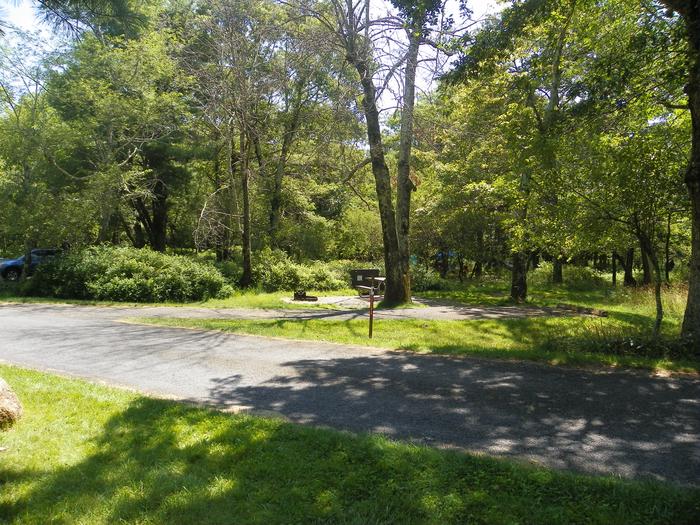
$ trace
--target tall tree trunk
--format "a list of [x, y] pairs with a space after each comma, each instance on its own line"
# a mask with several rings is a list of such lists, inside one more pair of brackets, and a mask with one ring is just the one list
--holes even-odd
[[109, 209], [106, 207], [100, 210], [100, 215], [99, 228], [97, 238], [97, 242], [100, 244], [107, 242], [112, 236], [114, 222], [113, 218], [114, 214], [113, 210]]
[[406, 61], [404, 81], [404, 92], [401, 116], [401, 122], [397, 177], [397, 204], [396, 211], [397, 219], [399, 255], [404, 296], [401, 302], [411, 302], [411, 295], [409, 265], [410, 249], [409, 242], [411, 193], [415, 190], [415, 186], [410, 177], [410, 163], [413, 139], [413, 127], [415, 96], [415, 84], [419, 49], [420, 45], [420, 32], [410, 28], [407, 32], [409, 43]]
[[281, 216], [282, 192], [282, 186], [285, 164], [280, 159], [277, 164], [274, 177], [271, 191], [270, 202], [269, 229], [268, 230], [272, 246], [278, 247], [278, 235]]
[[656, 310], [656, 317], [653, 332], [655, 337], [660, 334], [663, 317], [663, 309], [661, 293], [662, 279], [662, 275], [658, 258], [655, 252], [652, 251], [650, 257], [652, 265], [654, 269], [654, 286]]
[[685, 181], [690, 195], [692, 214], [692, 229], [690, 270], [688, 298], [682, 328], [682, 335], [700, 336], [700, 6], [695, 2], [689, 2], [691, 9], [686, 17], [690, 44], [690, 75], [686, 90], [688, 96], [692, 123], [692, 137], [691, 158], [685, 177]]
[[696, 0], [662, 0], [669, 8], [679, 13], [685, 21], [688, 44], [688, 77], [685, 90], [691, 115], [692, 133], [691, 154], [685, 176], [685, 182], [690, 196], [692, 225], [691, 250], [688, 298], [681, 331], [682, 335], [696, 337], [700, 336], [700, 6]]
[[132, 201], [137, 215], [137, 223], [140, 228], [140, 232], [142, 235], [143, 244], [139, 247], [143, 247], [146, 245], [146, 241], [152, 242], [152, 220], [150, 213], [146, 204], [141, 197], [137, 197]]
[[[221, 231], [215, 231], [213, 235], [213, 243], [215, 250], [217, 262], [226, 261], [230, 259], [231, 254], [230, 249], [231, 241], [230, 237], [231, 219], [230, 214], [224, 214], [220, 220], [222, 224]], [[221, 147], [217, 147], [214, 153], [213, 159], [214, 163], [214, 188], [217, 193], [222, 190], [222, 180], [221, 151]], [[223, 206], [228, 205], [225, 199], [221, 202], [218, 198], [215, 204], [220, 211], [224, 211]], [[230, 152], [227, 152], [229, 157], [230, 162]]]
[[556, 257], [553, 259], [552, 274], [552, 282], [555, 284], [563, 284], [563, 263], [560, 257]]
[[652, 284], [651, 266], [650, 265], [649, 254], [644, 244], [640, 238], [640, 255], [643, 273], [642, 284], [645, 286]]
[[166, 248], [167, 230], [167, 225], [168, 191], [166, 186], [159, 178], [156, 182], [154, 189], [152, 201], [151, 241], [151, 245], [154, 250], [161, 252], [165, 252]]
[[[560, 90], [562, 77], [561, 64], [562, 55], [566, 42], [567, 33], [576, 8], [575, 0], [571, 5], [569, 13], [560, 28], [553, 54], [551, 66], [551, 75], [549, 89], [549, 99], [544, 109], [543, 114], [538, 123], [541, 162], [544, 174], [550, 176], [555, 172], [557, 155], [554, 143], [554, 128], [558, 114], [560, 99]], [[560, 256], [555, 256], [553, 261], [552, 276], [552, 283], [557, 284], [563, 283], [563, 264]], [[558, 203], [558, 195], [554, 192], [547, 198], [554, 209]], [[531, 103], [534, 108], [535, 94], [531, 98]]]
[[640, 258], [642, 261], [642, 285], [646, 286], [650, 285], [652, 280], [651, 271], [651, 266], [649, 263], [649, 254], [640, 241], [639, 250]]
[[449, 248], [443, 247], [441, 251], [440, 268], [439, 272], [442, 279], [446, 279], [449, 269]]
[[671, 222], [672, 216], [670, 212], [667, 219], [667, 227], [665, 239], [664, 254], [664, 271], [666, 284], [670, 286], [670, 272], [672, 267], [671, 264], [670, 250], [671, 228]]
[[614, 251], [613, 250], [611, 262], [612, 260], [612, 284], [614, 288], [617, 284], [617, 260], [618, 254]]
[[228, 190], [225, 209], [227, 213], [223, 245], [228, 251], [234, 242], [234, 238], [233, 234], [235, 221], [236, 232], [243, 238], [243, 223], [240, 211], [237, 190], [238, 181], [237, 180], [236, 167], [240, 168], [242, 163], [236, 144], [236, 132], [231, 121], [227, 128], [227, 171], [229, 192]]
[[406, 301], [411, 291], [406, 287], [407, 283], [403, 277], [403, 269], [399, 249], [396, 220], [392, 198], [391, 178], [385, 157], [381, 134], [381, 128], [378, 109], [376, 105], [376, 91], [368, 65], [363, 60], [354, 60], [353, 64], [358, 72], [363, 90], [363, 109], [365, 115], [372, 170], [374, 177], [382, 230], [386, 279], [385, 302], [389, 304], [399, 304]]
[[659, 259], [650, 237], [644, 232], [638, 229], [637, 234], [640, 241], [640, 247], [643, 253], [647, 254], [648, 263], [650, 263], [654, 271], [654, 291], [656, 310], [656, 316], [653, 331], [654, 337], [659, 336], [663, 319], [663, 309], [661, 293], [662, 279], [662, 274]]
[[472, 277], [479, 279], [481, 278], [483, 273], [484, 255], [485, 251], [484, 230], [483, 228], [478, 228], [476, 232], [476, 241], [477, 253], [475, 257], [475, 264], [472, 273]]
[[244, 132], [240, 133], [240, 171], [242, 192], [243, 208], [242, 242], [243, 262], [243, 271], [239, 282], [240, 286], [244, 288], [248, 287], [252, 284], [251, 241], [251, 218], [249, 188], [249, 184], [250, 170], [249, 166], [250, 158], [250, 144]]
[[517, 252], [512, 255], [511, 289], [511, 299], [517, 302], [522, 302], [526, 300], [527, 296], [527, 262], [528, 258], [527, 254], [521, 252]]
[[[690, 262], [689, 286], [687, 303], [682, 326], [682, 335], [700, 338], [700, 122], [695, 126], [695, 120], [700, 118], [700, 102], [697, 115], [693, 117], [694, 126], [693, 150], [698, 150], [697, 155], [694, 153], [695, 160], [690, 161], [692, 166], [688, 171], [693, 173], [686, 177], [687, 186], [691, 195], [692, 211], [692, 238], [691, 242], [692, 250]], [[694, 137], [697, 132], [698, 138]], [[700, 99], [700, 92], [697, 97]]]
[[633, 287], [637, 285], [637, 283], [633, 273], [634, 267], [634, 248], [629, 248], [626, 254], [625, 258], [623, 262], [624, 272], [623, 285], [629, 287]]
[[300, 77], [295, 83], [295, 87], [292, 104], [290, 110], [292, 114], [286, 115], [289, 117], [283, 127], [283, 131], [282, 144], [279, 156], [277, 159], [272, 185], [270, 199], [269, 232], [270, 240], [273, 246], [278, 247], [278, 236], [282, 210], [282, 186], [291, 147], [299, 127], [301, 114], [303, 93], [306, 82], [306, 78]]
[[142, 223], [138, 219], [134, 225], [134, 238], [133, 243], [135, 248], [143, 248], [146, 244], [146, 240], [143, 229]]
[[[511, 287], [510, 296], [512, 301], [519, 302], [524, 302], [527, 298], [527, 271], [529, 258], [528, 254], [519, 249], [512, 254]], [[520, 188], [520, 192], [525, 198], [525, 204], [518, 210], [516, 210], [516, 221], [522, 224], [526, 222], [528, 215], [528, 209], [527, 202], [530, 192], [530, 174], [526, 172], [521, 175]]]
[[480, 279], [483, 274], [483, 264], [480, 260], [476, 260], [470, 276], [473, 278]]

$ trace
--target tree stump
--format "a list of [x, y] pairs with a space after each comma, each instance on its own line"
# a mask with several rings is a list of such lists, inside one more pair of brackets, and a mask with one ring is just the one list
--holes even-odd
[[5, 430], [11, 427], [21, 417], [23, 409], [18, 397], [6, 382], [0, 377], [0, 430]]

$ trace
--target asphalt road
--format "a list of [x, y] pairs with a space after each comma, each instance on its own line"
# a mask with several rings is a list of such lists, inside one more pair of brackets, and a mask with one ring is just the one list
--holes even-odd
[[659, 378], [637, 373], [580, 371], [526, 363], [415, 355], [357, 347], [124, 324], [117, 320], [128, 315], [144, 315], [142, 310], [42, 305], [0, 305], [0, 361], [130, 386], [146, 392], [213, 404], [219, 407], [281, 413], [292, 421], [362, 432], [380, 432], [391, 437], [444, 447], [453, 447], [536, 462], [552, 467], [592, 473], [610, 473], [626, 477], [650, 477], [700, 485], [700, 380], [696, 377]]

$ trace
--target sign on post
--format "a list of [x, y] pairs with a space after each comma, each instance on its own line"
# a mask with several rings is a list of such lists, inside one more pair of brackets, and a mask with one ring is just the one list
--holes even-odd
[[376, 276], [371, 278], [371, 286], [360, 285], [356, 287], [358, 290], [367, 292], [369, 296], [369, 338], [373, 338], [373, 330], [374, 306], [375, 292], [379, 290], [384, 285], [386, 278]]

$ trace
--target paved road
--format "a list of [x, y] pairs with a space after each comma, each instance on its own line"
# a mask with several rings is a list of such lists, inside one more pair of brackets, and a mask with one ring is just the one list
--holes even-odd
[[[80, 306], [68, 304], [15, 304], [5, 303], [6, 308], [10, 306], [28, 312], [39, 310], [47, 306], [54, 310], [87, 312], [96, 317], [106, 318], [143, 317], [209, 318], [262, 319], [323, 319], [344, 320], [368, 317], [368, 310], [355, 308], [339, 309], [312, 308], [308, 309], [298, 308], [289, 309], [277, 308], [252, 308], [244, 309], [199, 307], [189, 306], [178, 307], [162, 306], [112, 306], [108, 307], [88, 306]], [[431, 301], [420, 308], [408, 308], [389, 310], [380, 309], [374, 314], [381, 318], [392, 319], [459, 320], [497, 319], [554, 316], [569, 316], [578, 315], [570, 310], [559, 308], [539, 307], [526, 305], [502, 306], [470, 306]]]
[[438, 446], [454, 447], [535, 461], [545, 465], [593, 473], [613, 473], [627, 477], [652, 477], [700, 485], [700, 378], [652, 378], [642, 374], [585, 372], [532, 364], [416, 355], [341, 345], [289, 341], [219, 333], [130, 325], [117, 322], [129, 310], [108, 308], [2, 305], [0, 309], [0, 360], [130, 386], [146, 391], [214, 404], [221, 407], [279, 412], [295, 422], [359, 431], [381, 432], [390, 436]]

